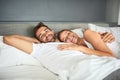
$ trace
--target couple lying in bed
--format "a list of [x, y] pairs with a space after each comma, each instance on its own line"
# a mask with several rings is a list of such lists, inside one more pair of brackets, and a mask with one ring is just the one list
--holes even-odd
[[[111, 43], [114, 42], [114, 36], [112, 34], [105, 32], [107, 33], [98, 33], [94, 31], [92, 31], [88, 29], [83, 32], [83, 35], [85, 36], [81, 37], [77, 36], [77, 34], [69, 30], [63, 30], [59, 32], [57, 37], [56, 39], [55, 35], [54, 31], [53, 31], [44, 24], [40, 22], [34, 29], [34, 34], [36, 38], [33, 38], [24, 36], [16, 35], [4, 36], [3, 39], [4, 43], [5, 43], [21, 50], [29, 54], [30, 54], [34, 51], [32, 50], [38, 46], [36, 46], [37, 44], [41, 45], [41, 43], [55, 42], [58, 41], [70, 43], [71, 44], [62, 44], [57, 46], [58, 50], [75, 50], [80, 51], [84, 53], [89, 55], [106, 56], [114, 57], [116, 56], [114, 52], [107, 46], [107, 43]], [[34, 47], [33, 45], [34, 43]], [[73, 43], [75, 44], [72, 44]], [[90, 45], [92, 46], [89, 46]]]

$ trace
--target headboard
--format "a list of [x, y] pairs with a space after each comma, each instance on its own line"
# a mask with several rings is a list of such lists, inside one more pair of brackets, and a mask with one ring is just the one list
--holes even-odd
[[[33, 36], [33, 31], [32, 31], [34, 27], [35, 26], [40, 22], [0, 22], [0, 35], [5, 35], [14, 34], [18, 34], [28, 36]], [[48, 26], [48, 27], [52, 29], [56, 32], [57, 32], [63, 29], [73, 29], [82, 27], [83, 28], [87, 28], [88, 27], [88, 23], [74, 22], [43, 22], [44, 24]], [[106, 23], [92, 23], [94, 24], [105, 27], [108, 27], [110, 25]]]

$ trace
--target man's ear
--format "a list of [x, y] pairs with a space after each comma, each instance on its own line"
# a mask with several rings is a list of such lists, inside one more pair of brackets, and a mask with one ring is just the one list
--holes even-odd
[[55, 40], [56, 42], [60, 42], [60, 40], [56, 38]]
[[56, 32], [55, 31], [51, 29], [52, 32]]

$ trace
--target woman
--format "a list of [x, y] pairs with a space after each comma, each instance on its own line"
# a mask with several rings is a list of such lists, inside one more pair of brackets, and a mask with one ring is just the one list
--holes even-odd
[[[63, 42], [74, 43], [74, 44], [63, 45], [65, 44], [59, 45], [59, 47], [57, 47], [61, 50], [67, 50], [72, 49], [84, 52], [86, 54], [91, 54], [99, 56], [108, 56], [115, 57], [115, 55], [113, 51], [107, 46], [106, 41], [110, 42], [110, 44], [113, 40], [114, 42], [114, 36], [108, 33], [101, 34], [94, 31], [92, 31], [88, 29], [83, 32], [83, 37], [80, 37], [75, 33], [69, 30], [66, 29], [61, 31], [58, 33], [58, 39]], [[103, 35], [108, 34], [105, 36]]]

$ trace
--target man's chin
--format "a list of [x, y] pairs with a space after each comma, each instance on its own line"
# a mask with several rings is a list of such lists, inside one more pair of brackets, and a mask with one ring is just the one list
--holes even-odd
[[55, 39], [52, 39], [51, 42], [55, 42]]

